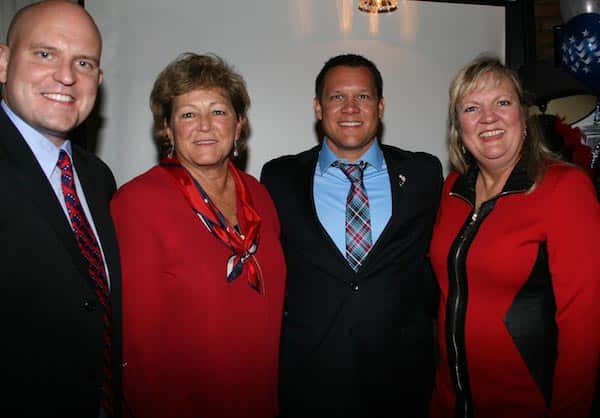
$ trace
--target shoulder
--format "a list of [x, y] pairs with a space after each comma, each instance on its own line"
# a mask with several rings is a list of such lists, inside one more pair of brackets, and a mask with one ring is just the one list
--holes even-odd
[[411, 183], [415, 184], [422, 188], [439, 196], [442, 187], [443, 179], [443, 174], [441, 162], [436, 156], [425, 152], [414, 152], [405, 150], [397, 147], [386, 145], [382, 145], [382, 149], [388, 170], [394, 175], [396, 174], [404, 176], [407, 180], [410, 178]]
[[266, 188], [252, 175], [245, 172], [238, 168], [238, 171], [242, 180], [248, 189], [250, 193], [254, 194], [257, 193], [261, 194], [263, 193], [267, 193]]
[[271, 174], [292, 173], [298, 168], [315, 162], [318, 156], [320, 146], [315, 146], [315, 147], [297, 154], [280, 156], [265, 163], [261, 171], [261, 181], [267, 176]]
[[239, 170], [240, 175], [250, 194], [254, 203], [258, 205], [263, 205], [274, 206], [270, 195], [266, 187], [262, 184], [253, 176], [243, 171]]
[[275, 200], [285, 199], [290, 190], [301, 184], [313, 174], [318, 157], [320, 146], [316, 146], [306, 151], [293, 155], [287, 155], [271, 160], [264, 165], [261, 171], [260, 178], [260, 182], [265, 185]]
[[540, 189], [562, 193], [576, 193], [576, 191], [587, 193], [596, 194], [592, 180], [586, 172], [580, 167], [558, 161], [548, 163], [547, 169], [539, 185]]
[[94, 154], [86, 150], [80, 146], [76, 144], [72, 144], [72, 151], [75, 157], [80, 164], [85, 164], [90, 169], [102, 174], [109, 175], [111, 178], [113, 175], [111, 170], [106, 163]]
[[579, 167], [574, 165], [565, 163], [560, 161], [553, 161], [548, 163], [546, 172], [545, 173], [543, 181], [559, 181], [564, 179], [569, 178], [579, 179], [579, 181], [586, 181], [582, 179], [586, 179], [589, 180], [589, 177], [585, 171]]
[[385, 156], [386, 160], [415, 162], [419, 164], [423, 164], [431, 168], [441, 168], [441, 164], [439, 158], [430, 153], [424, 152], [409, 151], [398, 147], [382, 144], [381, 148]]
[[154, 167], [132, 179], [121, 186], [117, 191], [113, 199], [113, 202], [124, 201], [134, 199], [139, 199], [143, 197], [148, 197], [160, 195], [171, 190], [169, 179], [166, 175], [167, 173], [158, 166], [154, 166]]
[[426, 152], [417, 152], [405, 150], [394, 146], [386, 145], [381, 144], [381, 146], [386, 162], [389, 166], [401, 166], [413, 170], [421, 175], [430, 175], [441, 180], [442, 172], [442, 166], [438, 157]]
[[75, 160], [75, 166], [76, 170], [83, 169], [82, 165], [85, 165], [85, 170], [93, 174], [93, 178], [96, 182], [100, 181], [104, 186], [111, 190], [111, 194], [116, 188], [116, 182], [113, 173], [107, 164], [94, 154], [88, 151], [76, 144], [72, 144], [72, 150]]

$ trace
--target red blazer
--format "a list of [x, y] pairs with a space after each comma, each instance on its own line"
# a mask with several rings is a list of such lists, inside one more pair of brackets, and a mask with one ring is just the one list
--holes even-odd
[[[499, 198], [482, 205], [472, 226], [466, 226], [472, 219], [475, 173], [459, 177], [456, 172], [450, 174], [445, 184], [431, 246], [432, 263], [441, 289], [439, 320], [441, 363], [437, 374], [432, 406], [432, 418], [454, 417], [454, 403], [470, 402], [471, 417], [583, 418], [588, 416], [597, 373], [600, 350], [600, 210], [592, 184], [582, 170], [561, 164], [550, 166], [543, 179], [533, 191], [527, 192], [532, 183], [523, 169], [515, 168]], [[456, 238], [473, 236], [470, 245], [463, 248], [465, 262], [449, 268], [449, 260], [455, 259]], [[457, 402], [455, 380], [459, 368], [461, 385], [466, 389]], [[465, 358], [456, 366], [453, 362], [455, 349]], [[453, 316], [456, 311], [465, 312], [464, 318]]]
[[285, 265], [279, 241], [279, 223], [272, 201], [265, 188], [249, 175], [241, 173], [251, 195], [255, 209], [262, 218], [259, 247], [256, 256], [261, 267], [266, 294], [261, 296], [249, 286], [246, 277], [242, 275], [229, 284], [226, 280], [226, 261], [232, 252], [211, 234], [190, 207], [168, 173], [159, 167], [155, 167], [120, 188], [111, 204], [118, 237], [123, 268], [124, 388], [126, 400], [135, 418], [200, 417], [275, 417], [277, 412], [278, 351], [285, 279]]

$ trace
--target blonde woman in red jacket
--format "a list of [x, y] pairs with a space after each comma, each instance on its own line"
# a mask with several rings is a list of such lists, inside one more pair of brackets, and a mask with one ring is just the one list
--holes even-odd
[[453, 169], [446, 180], [430, 249], [431, 259], [441, 290], [438, 320], [441, 358], [431, 406], [431, 416], [437, 418], [588, 418], [596, 381], [600, 348], [600, 210], [592, 183], [583, 170], [557, 160], [545, 149], [535, 129], [527, 127], [527, 112], [522, 89], [515, 74], [494, 58], [478, 58], [461, 69], [450, 87], [449, 119], [450, 123], [449, 154]]

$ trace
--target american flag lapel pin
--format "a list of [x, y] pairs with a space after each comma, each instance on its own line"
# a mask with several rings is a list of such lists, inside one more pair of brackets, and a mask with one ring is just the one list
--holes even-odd
[[406, 177], [402, 174], [398, 174], [398, 183], [399, 187], [403, 187], [405, 185], [406, 181]]

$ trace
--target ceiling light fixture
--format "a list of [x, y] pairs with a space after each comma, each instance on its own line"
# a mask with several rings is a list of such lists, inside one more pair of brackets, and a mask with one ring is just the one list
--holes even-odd
[[397, 9], [398, 5], [398, 0], [359, 0], [358, 10], [368, 13], [386, 13], [391, 12]]

